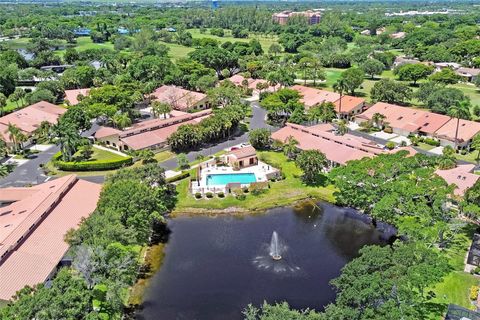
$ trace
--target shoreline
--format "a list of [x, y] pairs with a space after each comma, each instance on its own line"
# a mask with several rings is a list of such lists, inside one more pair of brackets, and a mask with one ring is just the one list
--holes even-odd
[[288, 203], [277, 204], [272, 206], [262, 208], [254, 209], [250, 209], [239, 207], [229, 207], [222, 209], [215, 209], [199, 208], [191, 207], [183, 208], [179, 210], [174, 210], [170, 215], [169, 213], [168, 218], [190, 217], [199, 216], [203, 216], [214, 217], [222, 215], [243, 216], [260, 214], [264, 213], [269, 210], [284, 207], [292, 207], [300, 204], [304, 202], [315, 203], [320, 201], [335, 205], [335, 203], [328, 201], [324, 199], [320, 199], [311, 197], [305, 197], [307, 198], [293, 200], [292, 202]]

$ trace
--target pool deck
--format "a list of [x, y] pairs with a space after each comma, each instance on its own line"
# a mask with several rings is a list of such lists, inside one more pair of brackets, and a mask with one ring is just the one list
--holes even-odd
[[[228, 191], [226, 185], [207, 185], [207, 176], [214, 174], [230, 174], [251, 173], [255, 174], [256, 182], [268, 182], [268, 177], [278, 172], [278, 170], [265, 163], [259, 161], [257, 165], [250, 166], [242, 168], [238, 170], [234, 170], [234, 168], [229, 166], [225, 166], [209, 165], [206, 161], [207, 166], [202, 166], [203, 168], [200, 174], [200, 181], [192, 181], [192, 193], [194, 194], [198, 192], [204, 194], [208, 192], [216, 193], [221, 192], [227, 193]], [[247, 187], [251, 184], [241, 184], [241, 187]]]

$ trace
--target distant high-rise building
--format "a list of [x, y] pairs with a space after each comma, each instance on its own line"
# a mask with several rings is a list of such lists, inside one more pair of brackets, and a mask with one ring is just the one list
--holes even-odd
[[273, 21], [282, 25], [288, 24], [287, 23], [290, 17], [295, 16], [301, 16], [305, 17], [310, 25], [319, 23], [321, 19], [321, 12], [318, 10], [309, 10], [307, 11], [297, 12], [287, 11], [283, 11], [279, 13], [274, 13], [272, 16]]

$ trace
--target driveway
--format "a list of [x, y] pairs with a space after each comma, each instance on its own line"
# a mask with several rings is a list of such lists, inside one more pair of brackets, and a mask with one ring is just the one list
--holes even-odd
[[[20, 187], [31, 184], [37, 184], [45, 182], [49, 177], [44, 174], [40, 166], [50, 161], [54, 154], [60, 150], [59, 146], [54, 145], [50, 146], [44, 146], [40, 147], [41, 151], [38, 153], [31, 156], [30, 160], [14, 169], [7, 177], [0, 179], [0, 187]], [[91, 136], [98, 129], [99, 125], [93, 123], [91, 128], [82, 134], [82, 136], [87, 137]]]
[[61, 149], [58, 146], [54, 145], [43, 151], [36, 154], [32, 155], [31, 159], [25, 163], [21, 165], [16, 167], [7, 177], [0, 179], [0, 187], [19, 187], [24, 186], [30, 184], [36, 184], [41, 183], [46, 181], [48, 177], [44, 175], [43, 171], [40, 166], [40, 165], [48, 162], [53, 156], [56, 153]]

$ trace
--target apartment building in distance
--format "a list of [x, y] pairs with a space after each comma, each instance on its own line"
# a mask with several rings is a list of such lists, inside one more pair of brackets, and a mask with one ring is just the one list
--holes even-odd
[[279, 13], [274, 13], [272, 16], [273, 21], [281, 25], [286, 25], [288, 21], [291, 17], [298, 16], [305, 17], [310, 25], [317, 24], [321, 21], [321, 11], [317, 9], [315, 10], [310, 10], [298, 12], [288, 11], [283, 11]]

